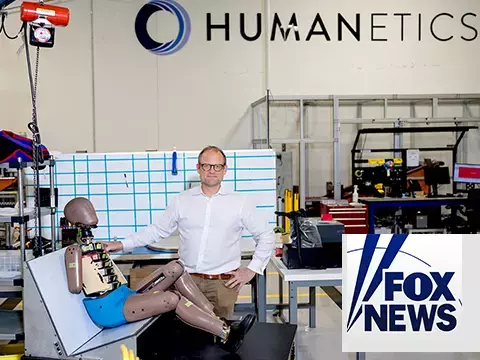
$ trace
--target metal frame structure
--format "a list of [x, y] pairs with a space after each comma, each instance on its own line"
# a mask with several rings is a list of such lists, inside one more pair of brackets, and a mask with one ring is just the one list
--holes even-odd
[[[339, 95], [309, 96], [293, 95], [273, 96], [269, 93], [251, 104], [252, 112], [252, 148], [271, 148], [271, 144], [298, 144], [300, 148], [299, 171], [299, 185], [300, 207], [305, 208], [307, 189], [307, 144], [322, 143], [332, 144], [334, 165], [333, 173], [335, 200], [341, 199], [340, 148], [340, 139], [341, 125], [348, 124], [355, 124], [359, 127], [363, 124], [388, 124], [392, 127], [400, 128], [406, 124], [453, 124], [458, 127], [462, 124], [479, 123], [480, 117], [473, 116], [470, 105], [475, 104], [480, 104], [480, 94], [433, 94], [411, 95]], [[271, 127], [270, 108], [278, 103], [294, 102], [300, 106], [300, 136], [295, 138], [271, 138]], [[320, 103], [328, 104], [332, 109], [332, 116], [333, 130], [332, 139], [328, 141], [309, 138], [305, 132], [305, 107], [311, 104], [318, 104]], [[463, 111], [462, 116], [454, 117], [438, 117], [438, 107], [443, 104], [462, 105]], [[379, 118], [370, 118], [362, 117], [362, 105], [378, 104], [383, 107], [383, 116]], [[400, 104], [410, 106], [410, 117], [389, 117], [388, 106]], [[340, 106], [347, 105], [356, 105], [357, 111], [357, 118], [340, 118]], [[417, 116], [416, 105], [430, 105], [430, 116], [426, 117]], [[402, 149], [402, 135], [394, 132], [393, 137], [394, 149]], [[266, 104], [266, 127], [262, 132], [261, 125], [262, 119], [260, 106]], [[466, 153], [466, 147], [461, 147], [462, 156]], [[461, 135], [457, 132], [457, 139]]]
[[[0, 164], [0, 168], [16, 169], [18, 178], [18, 197], [19, 201], [18, 216], [8, 217], [0, 217], [0, 222], [5, 222], [18, 223], [20, 227], [21, 257], [21, 261], [23, 264], [26, 260], [26, 250], [25, 246], [26, 242], [26, 238], [25, 229], [28, 222], [33, 219], [32, 214], [25, 215], [25, 207], [24, 203], [25, 199], [25, 179], [25, 169], [34, 165], [32, 162], [24, 162], [18, 157], [18, 161], [4, 164]], [[45, 160], [44, 164], [49, 167], [49, 179], [51, 199], [50, 208], [40, 208], [40, 211], [37, 216], [40, 217], [46, 215], [48, 209], [48, 213], [51, 217], [51, 224], [52, 250], [56, 251], [56, 243], [55, 222], [56, 206], [54, 192], [55, 187], [54, 172], [55, 161], [52, 156], [49, 160]], [[41, 236], [41, 232], [39, 232], [39, 236]]]
[[[469, 130], [479, 128], [476, 126], [443, 126], [441, 127], [421, 127], [399, 128], [374, 128], [358, 130], [351, 152], [352, 184], [356, 183], [354, 174], [355, 164], [368, 163], [368, 159], [356, 159], [357, 153], [361, 157], [365, 151], [372, 153], [385, 153], [396, 152], [398, 153], [394, 156], [402, 159], [402, 166], [405, 176], [405, 181], [406, 183], [407, 167], [407, 148], [401, 148], [397, 146], [393, 148], [358, 149], [357, 146], [361, 135], [372, 134], [390, 134], [421, 133], [437, 133], [454, 132], [459, 133], [456, 140], [455, 144], [451, 144], [441, 147], [418, 147], [417, 150], [422, 151], [448, 151], [452, 153], [452, 168], [456, 163], [459, 144]], [[453, 192], [455, 193], [457, 189], [456, 183], [453, 183]]]

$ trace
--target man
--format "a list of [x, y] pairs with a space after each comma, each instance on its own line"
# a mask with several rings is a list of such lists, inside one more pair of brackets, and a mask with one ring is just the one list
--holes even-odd
[[[222, 150], [214, 146], [208, 146], [201, 151], [198, 157], [197, 171], [201, 180], [201, 185], [181, 193], [169, 204], [159, 222], [149, 226], [119, 242], [107, 242], [107, 251], [130, 251], [134, 248], [157, 242], [169, 236], [178, 229], [180, 236], [179, 256], [186, 269], [192, 276], [200, 289], [214, 306], [214, 312], [220, 317], [231, 319], [239, 290], [257, 274], [263, 274], [275, 247], [275, 237], [272, 226], [260, 218], [255, 207], [244, 194], [226, 191], [222, 185], [222, 181], [227, 171], [226, 157]], [[256, 248], [252, 259], [246, 268], [240, 268], [241, 256], [240, 242], [243, 228], [252, 234], [256, 243]]]

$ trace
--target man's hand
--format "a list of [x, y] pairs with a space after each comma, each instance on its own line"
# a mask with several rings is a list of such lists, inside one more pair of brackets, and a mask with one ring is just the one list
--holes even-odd
[[248, 282], [254, 277], [256, 273], [250, 269], [248, 268], [241, 268], [237, 270], [232, 272], [226, 273], [233, 276], [226, 284], [227, 287], [232, 288], [236, 288], [237, 292], [239, 292], [244, 285]]
[[104, 244], [106, 253], [107, 252], [118, 252], [123, 250], [123, 245], [121, 241], [103, 241], [102, 243]]

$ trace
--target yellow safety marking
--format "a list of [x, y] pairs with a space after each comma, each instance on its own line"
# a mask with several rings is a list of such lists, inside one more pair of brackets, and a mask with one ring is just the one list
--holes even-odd
[[0, 303], [0, 309], [5, 310], [13, 310], [19, 306], [22, 302], [22, 300], [15, 298], [9, 298], [4, 301]]

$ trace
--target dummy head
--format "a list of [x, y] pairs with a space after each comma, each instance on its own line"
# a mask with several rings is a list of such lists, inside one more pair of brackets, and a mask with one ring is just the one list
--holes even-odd
[[64, 209], [64, 216], [71, 224], [80, 225], [91, 227], [95, 227], [98, 223], [98, 219], [94, 208], [92, 203], [87, 199], [82, 197], [78, 197], [71, 200], [67, 203]]

